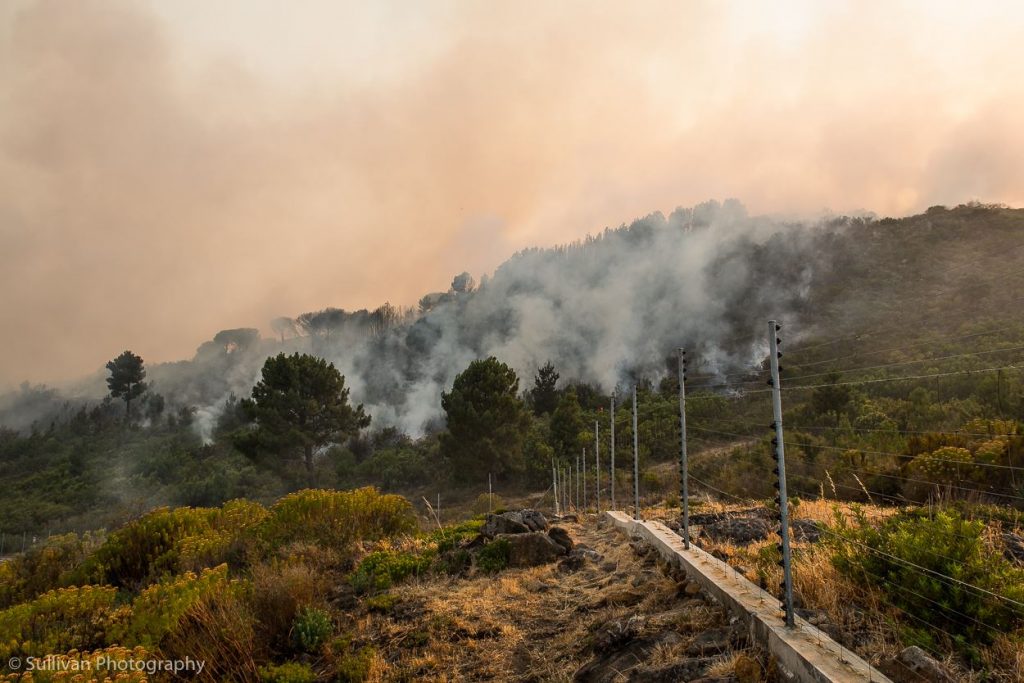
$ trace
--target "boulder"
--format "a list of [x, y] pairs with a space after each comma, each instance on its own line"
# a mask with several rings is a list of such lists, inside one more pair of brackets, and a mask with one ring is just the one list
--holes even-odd
[[772, 531], [772, 526], [764, 519], [757, 517], [735, 517], [712, 521], [701, 526], [701, 533], [714, 540], [721, 541], [730, 541], [737, 544], [747, 544], [767, 538]]
[[922, 682], [935, 683], [953, 683], [954, 680], [942, 664], [930, 656], [918, 646], [909, 646], [902, 651], [896, 657], [883, 663], [879, 668], [896, 683], [918, 683]]
[[1001, 535], [1004, 548], [1004, 554], [1007, 559], [1019, 563], [1024, 563], [1024, 538], [1012, 532], [1003, 532]]
[[822, 524], [818, 521], [807, 519], [799, 519], [790, 521], [791, 534], [793, 539], [797, 541], [815, 543], [820, 540], [822, 533]]
[[530, 567], [553, 562], [566, 553], [565, 549], [554, 541], [544, 532], [527, 532], [523, 533], [499, 534], [495, 536], [495, 540], [502, 539], [507, 540], [509, 544], [509, 567]]
[[553, 526], [547, 532], [550, 538], [559, 545], [563, 547], [567, 552], [573, 550], [574, 543], [568, 532], [563, 527]]
[[547, 529], [549, 525], [548, 521], [542, 513], [538, 511], [530, 509], [525, 509], [519, 512], [522, 523], [526, 525], [531, 531], [542, 531]]
[[521, 534], [530, 532], [530, 528], [522, 522], [521, 517], [517, 520], [512, 513], [503, 513], [501, 514], [488, 514], [481, 530], [482, 535], [489, 538], [493, 538], [499, 535], [516, 534]]

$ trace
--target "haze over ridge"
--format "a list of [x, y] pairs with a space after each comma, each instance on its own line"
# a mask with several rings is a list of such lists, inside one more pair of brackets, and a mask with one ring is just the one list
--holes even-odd
[[1024, 102], [1024, 11], [1007, 2], [968, 8], [948, 3], [785, 3], [779, 6], [651, 3], [614, 11], [582, 3], [544, 5], [432, 3], [430, 10], [409, 11], [404, 4], [313, 4], [284, 15], [269, 3], [222, 3], [214, 14], [202, 3], [54, 2], [17, 2], [0, 11], [0, 310], [7, 341], [0, 388], [25, 380], [50, 381], [91, 371], [126, 346], [155, 361], [185, 358], [217, 329], [264, 324], [270, 317], [333, 305], [356, 309], [386, 301], [411, 305], [423, 292], [445, 288], [453, 272], [489, 272], [517, 248], [564, 242], [645, 214], [713, 197], [739, 196], [753, 213], [871, 210], [896, 215], [974, 198], [1022, 204], [1024, 135], [1011, 116]]

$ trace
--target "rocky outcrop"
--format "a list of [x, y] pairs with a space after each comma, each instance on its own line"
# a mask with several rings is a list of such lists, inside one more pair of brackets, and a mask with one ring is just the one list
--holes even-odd
[[892, 679], [896, 683], [953, 683], [953, 678], [941, 663], [930, 656], [918, 646], [910, 646], [901, 651], [899, 655], [879, 666], [880, 670]]
[[545, 533], [539, 531], [535, 532], [508, 534], [498, 534], [494, 539], [507, 541], [509, 545], [508, 567], [531, 567], [555, 561], [565, 554], [566, 550]]
[[542, 513], [531, 509], [526, 509], [518, 511], [509, 511], [498, 514], [488, 514], [480, 534], [488, 538], [492, 538], [500, 534], [516, 534], [534, 531], [543, 531], [548, 528], [548, 521]]
[[568, 552], [573, 550], [574, 544], [572, 539], [567, 530], [561, 527], [554, 526], [550, 528], [547, 533], [555, 543], [561, 546]]

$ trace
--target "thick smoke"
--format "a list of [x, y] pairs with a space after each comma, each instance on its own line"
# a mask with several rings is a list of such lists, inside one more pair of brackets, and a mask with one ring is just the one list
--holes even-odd
[[[550, 360], [566, 380], [593, 383], [607, 390], [640, 377], [655, 380], [665, 373], [666, 359], [681, 344], [695, 351], [703, 373], [725, 373], [754, 367], [765, 358], [764, 323], [770, 317], [797, 323], [816, 278], [828, 269], [827, 253], [821, 243], [843, 227], [843, 219], [815, 226], [748, 216], [741, 203], [731, 200], [678, 209], [666, 218], [659, 213], [563, 247], [525, 250], [513, 256], [477, 286], [467, 272], [454, 277], [450, 290], [423, 295], [418, 312], [385, 305], [373, 311], [346, 311], [330, 308], [274, 322], [280, 336], [262, 339], [255, 329], [224, 330], [200, 347], [192, 360], [150, 366], [151, 390], [167, 396], [168, 410], [195, 407], [194, 426], [205, 439], [211, 436], [222, 407], [233, 397], [248, 396], [266, 356], [281, 352], [307, 351], [330, 359], [345, 376], [354, 400], [365, 404], [377, 427], [394, 425], [413, 435], [441, 426], [441, 394], [472, 360], [492, 355], [515, 368], [526, 390], [537, 367]], [[32, 390], [39, 417], [60, 398], [51, 392]], [[99, 375], [79, 387], [77, 394], [102, 395]]]

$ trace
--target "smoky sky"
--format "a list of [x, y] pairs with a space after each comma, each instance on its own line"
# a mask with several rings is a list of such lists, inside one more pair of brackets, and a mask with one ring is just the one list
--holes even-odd
[[270, 318], [319, 308], [411, 304], [425, 292], [445, 289], [454, 274], [468, 269], [479, 277], [520, 247], [566, 242], [649, 213], [718, 197], [739, 197], [752, 212], [784, 214], [867, 211], [894, 216], [971, 200], [1024, 204], [1024, 131], [1018, 123], [1024, 102], [1024, 11], [1013, 3], [867, 2], [693, 3], [389, 2], [375, 3], [167, 2], [14, 0], [0, 8], [0, 309], [4, 343], [0, 388], [25, 380], [53, 381], [93, 371], [126, 347], [153, 361], [187, 357], [219, 328], [265, 325]]

